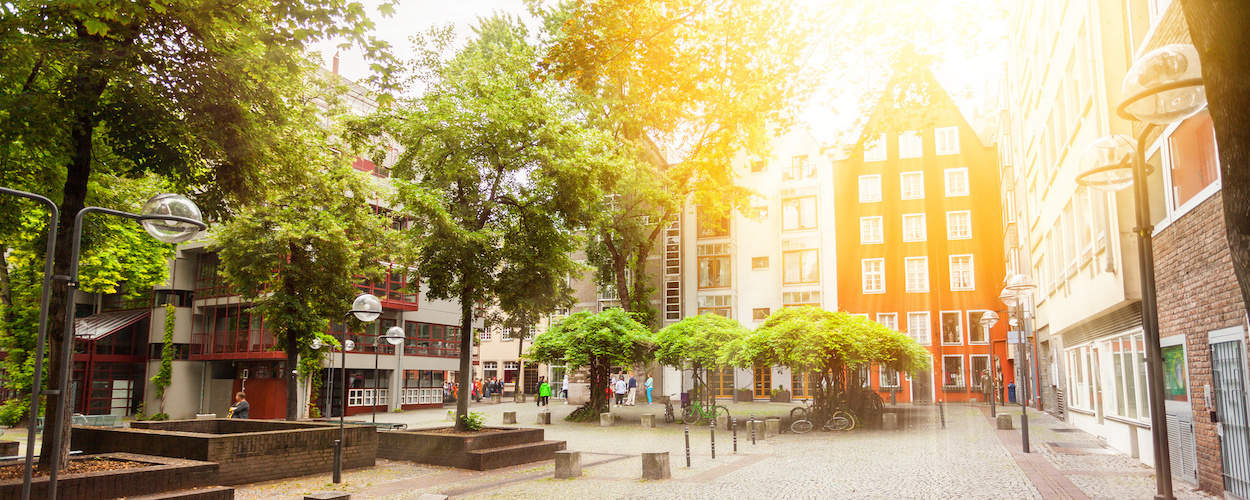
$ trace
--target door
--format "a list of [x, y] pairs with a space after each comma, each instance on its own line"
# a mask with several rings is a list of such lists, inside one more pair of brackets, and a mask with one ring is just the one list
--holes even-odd
[[1250, 431], [1247, 424], [1247, 403], [1243, 372], [1244, 360], [1241, 340], [1214, 343], [1210, 345], [1214, 384], [1215, 404], [1218, 421], [1217, 433], [1219, 434], [1225, 490], [1241, 498], [1250, 497]]
[[912, 403], [925, 404], [932, 403], [933, 399], [933, 377], [931, 371], [927, 370], [915, 374], [911, 378], [911, 383]]
[[753, 371], [754, 383], [754, 397], [758, 399], [770, 399], [772, 387], [771, 378], [771, 367], [766, 365], [757, 365]]

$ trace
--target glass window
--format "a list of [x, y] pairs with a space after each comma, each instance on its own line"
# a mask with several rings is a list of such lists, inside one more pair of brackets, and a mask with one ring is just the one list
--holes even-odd
[[790, 168], [783, 173], [783, 180], [793, 180], [815, 178], [815, 168], [806, 155], [795, 155], [792, 159]]
[[941, 155], [948, 155], [959, 154], [960, 150], [959, 139], [959, 126], [948, 127], [936, 128], [934, 132], [935, 136], [935, 146], [936, 154]]
[[1184, 121], [1173, 131], [1168, 140], [1170, 155], [1169, 179], [1171, 188], [1171, 210], [1177, 210], [1205, 188], [1219, 180], [1219, 160], [1217, 154], [1213, 125], [1209, 113], [1205, 111]]
[[818, 249], [807, 249], [783, 252], [783, 284], [815, 283], [819, 281]]
[[701, 244], [697, 246], [699, 279], [699, 288], [716, 288], [729, 287], [731, 283], [730, 257], [728, 244], [720, 243], [716, 244]]
[[969, 187], [968, 168], [953, 168], [944, 170], [945, 192], [946, 197], [968, 196], [970, 189]]
[[949, 257], [950, 261], [950, 282], [952, 291], [966, 291], [975, 289], [974, 282], [973, 255], [953, 255]]
[[989, 373], [989, 363], [990, 357], [987, 355], [969, 355], [970, 369], [969, 373], [970, 383], [973, 387], [979, 387], [982, 381], [982, 377]]
[[925, 293], [929, 291], [929, 282], [927, 257], [905, 257], [905, 291], [912, 293]]
[[864, 162], [886, 161], [887, 157], [887, 145], [886, 134], [883, 133], [874, 138], [867, 139], [865, 142], [865, 148], [863, 158]]
[[899, 157], [903, 159], [912, 158], [917, 158], [921, 157], [923, 152], [922, 141], [920, 134], [916, 131], [905, 131], [899, 135]]
[[767, 319], [770, 314], [770, 308], [752, 308], [752, 316], [753, 320], [758, 321], [762, 321]]
[[884, 274], [884, 259], [878, 258], [873, 259], [863, 259], [861, 265], [861, 277], [863, 293], [884, 293], [885, 289]]
[[963, 339], [962, 330], [962, 313], [958, 311], [943, 311], [940, 316], [941, 322], [941, 331], [943, 344], [961, 344]]
[[930, 313], [926, 311], [922, 312], [908, 312], [908, 335], [922, 345], [928, 345], [931, 343], [930, 332]]
[[920, 213], [914, 214], [902, 214], [903, 238], [903, 242], [916, 242], [925, 241], [927, 237], [926, 222], [925, 214]]
[[924, 183], [923, 172], [916, 171], [914, 172], [904, 172], [900, 174], [901, 192], [901, 199], [907, 200], [914, 199], [920, 199], [924, 198]]
[[898, 387], [900, 378], [898, 371], [887, 368], [884, 366], [879, 366], [879, 387]]
[[1162, 346], [1162, 357], [1164, 396], [1166, 400], [1173, 401], [1188, 402], [1188, 393], [1186, 359], [1183, 345]]
[[883, 243], [883, 220], [881, 216], [875, 216], [871, 217], [860, 217], [860, 240], [861, 244], [876, 244]]
[[782, 214], [783, 230], [793, 230], [812, 229], [817, 227], [816, 204], [816, 196], [787, 199], [782, 201]]
[[820, 306], [821, 298], [821, 292], [818, 290], [812, 290], [808, 291], [783, 292], [782, 297], [783, 307], [809, 306]]
[[752, 270], [765, 270], [769, 268], [769, 257], [766, 256], [762, 257], [752, 257]]
[[982, 326], [980, 322], [986, 311], [968, 311], [968, 339], [969, 343], [979, 344], [988, 343], [988, 334], [987, 329]]
[[951, 211], [946, 213], [947, 231], [949, 240], [971, 239], [971, 215], [970, 211]]
[[710, 211], [706, 211], [703, 207], [697, 209], [698, 237], [712, 237], [729, 236], [729, 213], [715, 214]]
[[893, 330], [898, 330], [898, 318], [897, 313], [877, 313], [877, 322], [882, 325]]
[[864, 175], [858, 177], [859, 195], [859, 200], [861, 203], [878, 202], [882, 201], [882, 188], [880, 175]]
[[943, 384], [947, 387], [954, 387], [959, 388], [966, 387], [963, 367], [963, 357], [959, 355], [948, 355], [943, 357]]

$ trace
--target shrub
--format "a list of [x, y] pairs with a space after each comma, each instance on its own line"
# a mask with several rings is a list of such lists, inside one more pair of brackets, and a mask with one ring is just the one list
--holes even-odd
[[473, 412], [466, 415], [462, 415], [460, 418], [466, 430], [473, 431], [477, 431], [481, 430], [484, 424], [484, 414], [477, 412]]
[[0, 407], [0, 425], [13, 427], [24, 421], [28, 415], [29, 409], [26, 398], [16, 398], [4, 402]]

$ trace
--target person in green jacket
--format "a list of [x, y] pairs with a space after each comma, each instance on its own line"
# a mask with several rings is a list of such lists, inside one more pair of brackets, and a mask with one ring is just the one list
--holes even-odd
[[540, 377], [538, 392], [537, 405], [540, 406], [547, 406], [551, 393], [551, 388], [549, 383], [545, 377]]

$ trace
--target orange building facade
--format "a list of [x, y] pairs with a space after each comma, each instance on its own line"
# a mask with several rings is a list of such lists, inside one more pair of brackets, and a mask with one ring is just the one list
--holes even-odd
[[[1005, 273], [997, 162], [994, 147], [984, 145], [947, 95], [933, 82], [930, 109], [914, 120], [892, 119], [891, 131], [864, 138], [845, 160], [835, 162], [835, 189], [839, 310], [862, 315], [909, 335], [929, 350], [933, 361], [931, 371], [913, 375], [894, 373], [877, 366], [870, 367], [869, 383], [887, 401], [926, 403], [937, 401], [984, 401], [981, 376], [994, 366], [1004, 385], [1014, 383], [1013, 364], [1006, 341], [1008, 316], [999, 297]], [[988, 331], [979, 325], [983, 312], [993, 310], [999, 315], [1000, 321]]]

